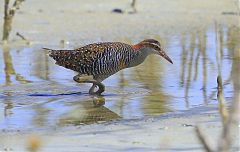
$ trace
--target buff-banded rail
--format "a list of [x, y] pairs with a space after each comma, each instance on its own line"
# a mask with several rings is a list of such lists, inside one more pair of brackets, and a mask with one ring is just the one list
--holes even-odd
[[[147, 56], [151, 54], [156, 54], [161, 56], [171, 63], [173, 63], [164, 50], [158, 41], [153, 39], [146, 39], [135, 45], [130, 45], [125, 43], [117, 42], [104, 42], [89, 44], [80, 48], [72, 50], [55, 50], [47, 48], [43, 48], [49, 50], [49, 56], [53, 58], [56, 62], [56, 64], [72, 70], [78, 72], [78, 75], [74, 76], [73, 80], [79, 83], [92, 83], [93, 85], [89, 90], [89, 94], [95, 94], [99, 95], [105, 91], [105, 87], [102, 81], [121, 70], [127, 68], [134, 67], [144, 62]], [[95, 91], [95, 89], [97, 86], [99, 90]]]

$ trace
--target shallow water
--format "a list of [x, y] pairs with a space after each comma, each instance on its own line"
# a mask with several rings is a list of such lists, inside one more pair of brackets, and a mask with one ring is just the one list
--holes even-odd
[[76, 74], [71, 71], [55, 65], [53, 60], [47, 56], [46, 52], [42, 50], [40, 45], [34, 45], [27, 47], [2, 47], [0, 57], [0, 86], [1, 90], [0, 95], [0, 128], [7, 128], [24, 129], [40, 127], [52, 127], [70, 125], [76, 125], [98, 123], [118, 119], [135, 119], [142, 118], [146, 116], [160, 115], [167, 112], [184, 110], [211, 104], [217, 104], [216, 95], [217, 91], [216, 87], [217, 85], [216, 80], [219, 70], [221, 74], [224, 82], [224, 94], [228, 102], [232, 100], [234, 91], [233, 88], [232, 76], [236, 71], [232, 70], [234, 66], [235, 59], [233, 54], [234, 50], [238, 48], [240, 34], [239, 29], [234, 26], [220, 25], [219, 40], [220, 58], [218, 63], [217, 55], [216, 34], [214, 26], [209, 26], [205, 28], [194, 29], [180, 33], [165, 36], [164, 42], [169, 42], [164, 46], [174, 63], [173, 66], [158, 56], [153, 55], [148, 57], [144, 63], [137, 67], [123, 70], [104, 81], [106, 89], [102, 97], [94, 97], [87, 94], [90, 85], [84, 84], [76, 84], [71, 78]]

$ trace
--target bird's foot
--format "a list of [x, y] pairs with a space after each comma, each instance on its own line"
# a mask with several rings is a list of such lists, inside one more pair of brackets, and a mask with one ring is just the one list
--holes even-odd
[[[91, 83], [93, 84], [91, 88], [89, 90], [89, 94], [94, 95], [101, 95], [101, 93], [105, 91], [105, 87], [104, 84], [95, 80], [94, 80], [92, 76], [85, 76], [77, 75], [73, 77], [73, 80], [79, 83]], [[94, 90], [97, 85], [98, 89], [97, 91], [94, 91]]]
[[93, 102], [94, 106], [99, 107], [104, 105], [105, 103], [105, 98], [102, 96], [94, 96], [93, 98]]

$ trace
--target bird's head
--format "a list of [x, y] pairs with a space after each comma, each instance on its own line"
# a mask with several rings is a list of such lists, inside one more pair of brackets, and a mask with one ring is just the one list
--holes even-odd
[[161, 56], [171, 63], [173, 64], [172, 60], [171, 60], [163, 49], [158, 41], [153, 39], [147, 39], [145, 40], [144, 40], [137, 44], [133, 45], [133, 48], [137, 50], [146, 52], [148, 54], [157, 54]]

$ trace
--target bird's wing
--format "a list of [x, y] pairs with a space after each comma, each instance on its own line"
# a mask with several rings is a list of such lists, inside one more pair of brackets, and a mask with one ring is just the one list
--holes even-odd
[[[87, 45], [83, 47], [81, 47], [77, 49], [76, 50], [77, 53], [76, 53], [78, 61], [79, 62], [85, 64], [91, 64], [97, 60], [98, 60], [107, 56], [108, 56], [113, 55], [113, 51], [114, 52], [122, 53], [120, 52], [123, 51], [131, 47], [130, 45], [118, 42], [106, 42], [102, 43], [95, 43]], [[112, 56], [109, 58], [114, 57]]]

